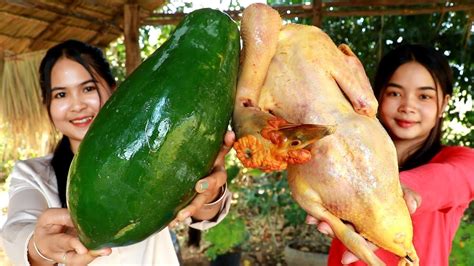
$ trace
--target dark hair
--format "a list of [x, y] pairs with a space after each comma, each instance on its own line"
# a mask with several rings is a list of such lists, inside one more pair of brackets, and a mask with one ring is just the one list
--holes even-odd
[[[92, 77], [99, 76], [104, 79], [107, 84], [112, 88], [117, 84], [112, 74], [109, 63], [105, 58], [101, 50], [98, 48], [76, 40], [68, 40], [57, 45], [49, 49], [41, 62], [39, 70], [40, 78], [40, 85], [42, 93], [43, 103], [47, 108], [48, 112], [51, 118], [50, 110], [51, 100], [51, 75], [52, 69], [58, 60], [62, 58], [66, 58], [74, 61], [80, 64], [89, 72]], [[59, 197], [63, 207], [66, 207], [66, 186], [69, 167], [73, 157], [73, 153], [70, 146], [70, 142], [67, 136], [63, 136], [55, 149], [51, 163], [55, 172], [57, 181]]]
[[[452, 94], [453, 90], [453, 82], [452, 71], [445, 56], [440, 52], [431, 47], [418, 44], [404, 44], [389, 52], [381, 59], [377, 69], [374, 81], [374, 93], [379, 102], [390, 79], [396, 70], [402, 65], [409, 62], [416, 62], [424, 66], [431, 75], [436, 84], [436, 90], [439, 83], [443, 96]], [[443, 118], [440, 117], [424, 143], [419, 147], [408, 157], [400, 168], [400, 170], [407, 170], [417, 167], [430, 161], [441, 149], [441, 131]]]

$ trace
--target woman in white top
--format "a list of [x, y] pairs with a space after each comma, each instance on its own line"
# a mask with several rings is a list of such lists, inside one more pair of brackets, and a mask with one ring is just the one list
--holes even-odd
[[[87, 250], [78, 239], [68, 211], [66, 207], [66, 188], [67, 174], [71, 160], [94, 118], [115, 89], [116, 83], [109, 66], [100, 49], [78, 41], [70, 40], [49, 49], [40, 65], [40, 81], [44, 103], [55, 126], [64, 136], [53, 153], [47, 156], [18, 162], [12, 171], [9, 195], [8, 217], [1, 233], [6, 253], [15, 265], [33, 265], [74, 264], [82, 265], [90, 263], [112, 265], [179, 265], [168, 228], [154, 234], [143, 241], [129, 246], [96, 250]], [[224, 156], [232, 145], [234, 138], [233, 132], [228, 132], [225, 138], [225, 143], [215, 163], [214, 171], [196, 184], [197, 195], [190, 205], [181, 210], [173, 223], [183, 221], [198, 229], [208, 228], [222, 220], [228, 211], [230, 194], [225, 190], [226, 174], [224, 167]], [[191, 217], [202, 222], [191, 224]]]

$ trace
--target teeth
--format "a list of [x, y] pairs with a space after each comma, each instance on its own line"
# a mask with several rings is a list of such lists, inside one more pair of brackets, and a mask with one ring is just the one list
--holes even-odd
[[75, 123], [85, 123], [93, 119], [91, 118], [93, 117], [88, 117], [78, 120], [73, 120], [70, 122]]

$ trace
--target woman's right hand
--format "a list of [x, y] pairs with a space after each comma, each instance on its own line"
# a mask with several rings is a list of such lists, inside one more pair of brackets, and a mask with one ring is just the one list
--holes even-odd
[[[402, 184], [402, 188], [404, 195], [404, 199], [410, 213], [411, 214], [415, 213], [415, 212], [420, 205], [422, 200], [421, 196], [416, 192]], [[334, 238], [334, 233], [332, 229], [329, 224], [323, 221], [319, 221], [319, 220], [307, 214], [306, 221], [307, 224], [312, 224], [316, 225], [318, 231], [325, 235], [330, 236], [328, 237]], [[342, 256], [341, 263], [344, 265], [353, 263], [359, 260], [353, 253], [349, 251], [345, 251]], [[379, 248], [371, 242], [367, 241], [368, 246], [374, 251]], [[351, 224], [346, 225], [351, 229], [354, 230], [354, 228]]]
[[[66, 264], [81, 265], [85, 265], [91, 262], [99, 256], [106, 256], [111, 253], [111, 249], [107, 248], [93, 251], [88, 249], [80, 242], [70, 216], [68, 210], [64, 208], [52, 208], [46, 210], [39, 218], [36, 225], [34, 233], [28, 244], [28, 254], [31, 265], [51, 265], [56, 262]], [[41, 255], [49, 259], [42, 258]], [[40, 256], [37, 251], [41, 252]]]

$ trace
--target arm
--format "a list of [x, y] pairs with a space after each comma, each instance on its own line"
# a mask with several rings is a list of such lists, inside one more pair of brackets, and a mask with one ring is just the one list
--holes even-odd
[[8, 208], [8, 216], [1, 233], [6, 253], [15, 265], [51, 265], [58, 261], [63, 262], [65, 253], [69, 263], [87, 263], [93, 260], [100, 253], [89, 252], [80, 242], [75, 233], [67, 209], [51, 208], [60, 204], [53, 199], [57, 198], [55, 184], [51, 183], [51, 177], [47, 167], [40, 160], [25, 162], [17, 163], [11, 175], [11, 184], [9, 190], [10, 197]]
[[443, 149], [431, 162], [416, 168], [406, 171], [400, 172], [400, 179], [403, 184], [419, 194], [421, 197], [422, 201], [415, 215], [427, 211], [442, 210], [467, 204], [474, 199], [474, 150], [469, 148], [461, 147], [449, 147]]
[[106, 248], [96, 251], [90, 251], [85, 248], [78, 238], [68, 210], [64, 208], [48, 208], [39, 217], [33, 233], [28, 242], [28, 259], [31, 265], [50, 265], [56, 262], [71, 264], [84, 265], [88, 264], [99, 256], [105, 256], [111, 254], [111, 248]]
[[6, 253], [14, 265], [28, 265], [28, 244], [34, 231], [36, 224], [38, 218], [41, 214], [48, 206], [45, 198], [40, 192], [34, 189], [25, 189], [10, 196], [7, 219], [2, 229], [2, 237], [3, 243]]

